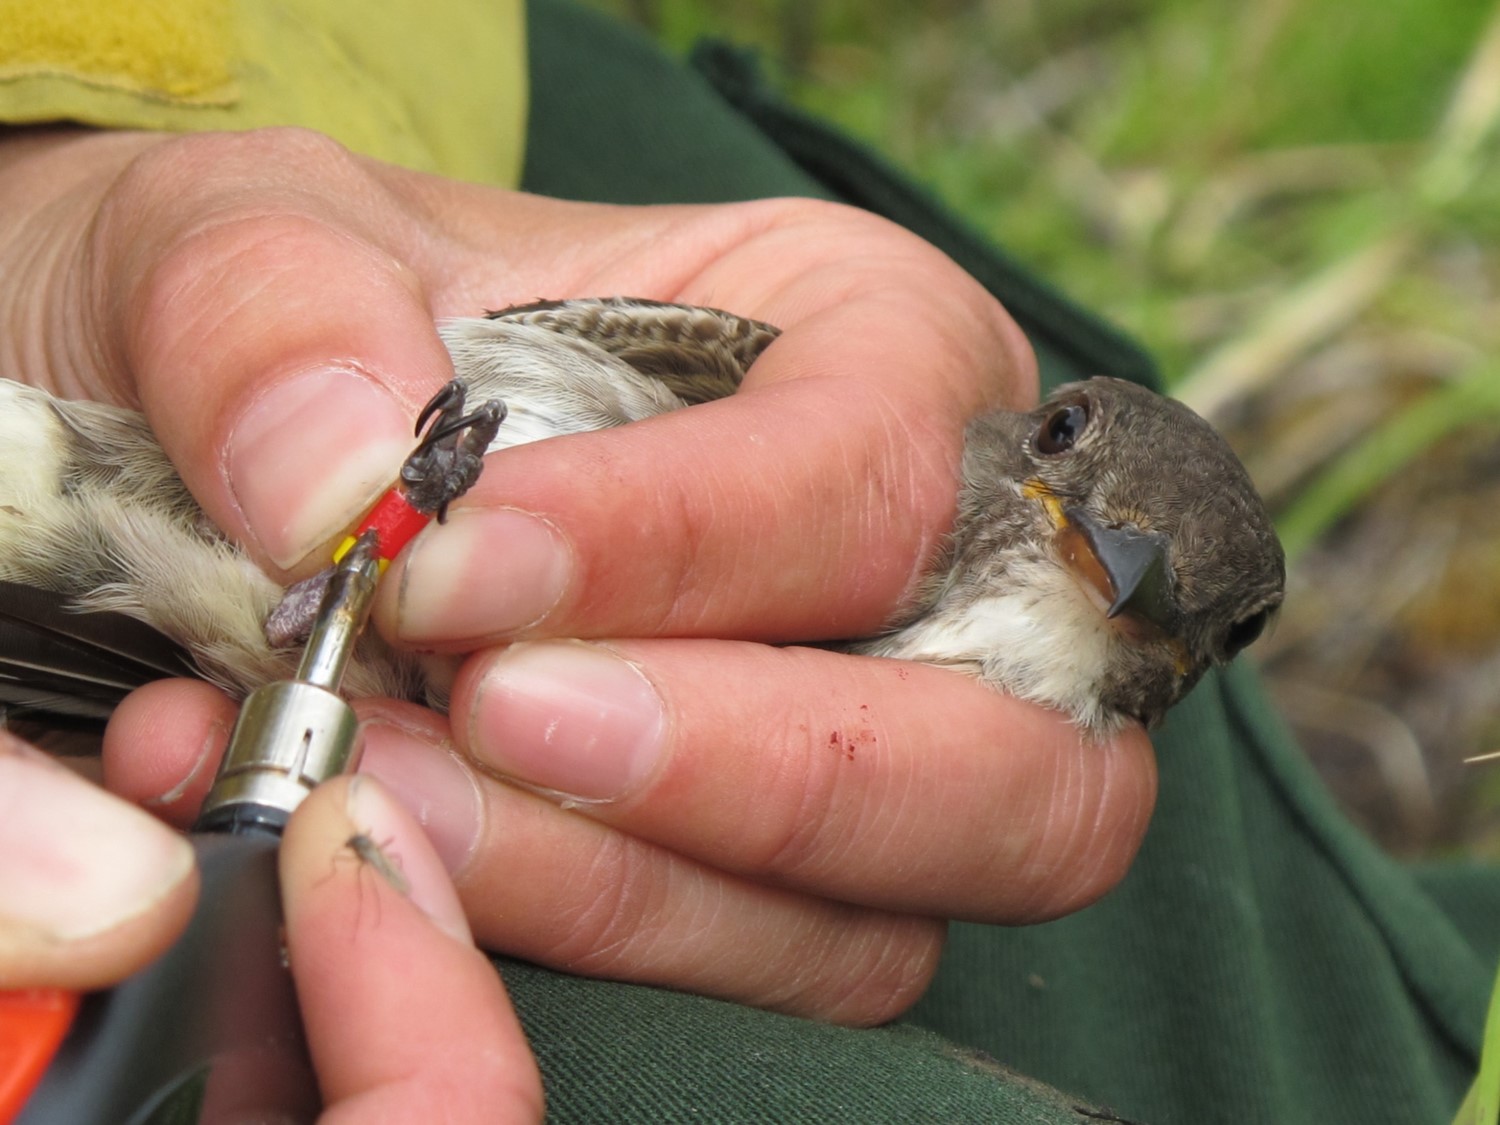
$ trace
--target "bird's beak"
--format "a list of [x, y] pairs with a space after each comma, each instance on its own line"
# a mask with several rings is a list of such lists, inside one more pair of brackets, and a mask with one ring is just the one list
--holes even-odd
[[[1167, 558], [1167, 536], [1158, 532], [1146, 532], [1128, 524], [1117, 527], [1105, 526], [1077, 505], [1064, 508], [1065, 525], [1059, 532], [1070, 539], [1072, 562], [1086, 580], [1091, 581], [1108, 602], [1106, 616], [1112, 619], [1123, 613], [1157, 627], [1169, 637], [1179, 634], [1180, 614], [1172, 595]], [[1100, 579], [1108, 583], [1107, 591]]]

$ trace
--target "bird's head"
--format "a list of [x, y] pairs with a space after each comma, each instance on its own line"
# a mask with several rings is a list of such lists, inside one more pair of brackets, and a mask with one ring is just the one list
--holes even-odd
[[[1050, 687], [1036, 688], [1023, 660], [999, 657], [994, 678], [1014, 691], [1021, 668], [1020, 693], [1062, 706], [1090, 726], [1105, 728], [1127, 715], [1151, 726], [1213, 666], [1230, 660], [1259, 635], [1284, 598], [1285, 559], [1270, 519], [1244, 468], [1222, 437], [1188, 407], [1121, 379], [1097, 378], [1063, 386], [1030, 413], [997, 412], [975, 421], [967, 444], [964, 493], [954, 556], [956, 579], [971, 594], [971, 611], [982, 615], [986, 599], [998, 614], [1028, 616], [1053, 631], [1038, 641], [1062, 650], [1024, 660], [1047, 663]], [[1020, 603], [1009, 589], [1022, 567], [1037, 597]], [[1070, 675], [1083, 682], [1078, 695], [1097, 701], [1097, 713], [1078, 706], [1064, 688]], [[1012, 566], [997, 568], [984, 560], [1008, 557]], [[1025, 542], [1025, 550], [1007, 550], [1007, 542]]]

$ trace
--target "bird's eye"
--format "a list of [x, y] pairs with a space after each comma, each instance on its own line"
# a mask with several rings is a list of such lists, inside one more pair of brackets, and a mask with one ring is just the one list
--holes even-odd
[[1064, 453], [1073, 448], [1089, 422], [1089, 409], [1086, 401], [1080, 400], [1061, 404], [1047, 416], [1036, 434], [1035, 443], [1037, 450], [1044, 455], [1056, 455]]
[[1269, 620], [1271, 611], [1267, 609], [1263, 609], [1234, 623], [1229, 629], [1225, 642], [1225, 657], [1230, 660], [1260, 636]]

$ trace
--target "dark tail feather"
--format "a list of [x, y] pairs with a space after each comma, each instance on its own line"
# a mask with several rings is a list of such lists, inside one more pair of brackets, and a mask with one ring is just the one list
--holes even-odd
[[185, 651], [151, 627], [115, 612], [76, 612], [65, 595], [0, 580], [0, 702], [9, 720], [22, 719], [41, 725], [55, 724], [66, 728], [101, 726], [122, 698], [136, 687], [160, 678], [196, 674]]

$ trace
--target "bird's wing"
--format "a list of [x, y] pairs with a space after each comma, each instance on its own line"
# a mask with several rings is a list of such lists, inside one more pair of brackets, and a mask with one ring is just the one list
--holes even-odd
[[65, 595], [14, 582], [0, 581], [0, 703], [8, 718], [76, 725], [102, 724], [120, 700], [134, 688], [164, 677], [195, 674], [186, 651], [150, 626], [119, 613], [74, 611]]
[[752, 364], [780, 333], [775, 327], [717, 309], [667, 303], [636, 298], [603, 298], [537, 302], [488, 313], [489, 318], [536, 326], [592, 344], [629, 365], [640, 374], [662, 382], [685, 404], [701, 403], [733, 394]]

